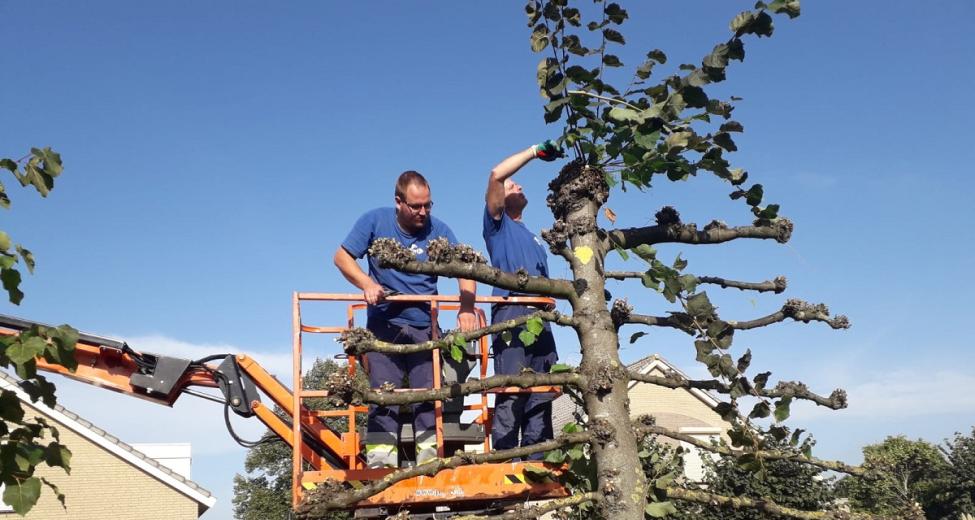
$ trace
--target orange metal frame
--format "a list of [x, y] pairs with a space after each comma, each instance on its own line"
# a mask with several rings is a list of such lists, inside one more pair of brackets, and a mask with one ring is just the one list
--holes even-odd
[[[355, 326], [355, 313], [366, 309], [361, 294], [297, 293], [293, 293], [293, 391], [288, 389], [249, 356], [237, 355], [236, 360], [241, 370], [249, 376], [257, 388], [290, 417], [290, 424], [260, 401], [250, 402], [250, 409], [268, 428], [293, 448], [293, 501], [296, 506], [304, 491], [328, 479], [348, 482], [354, 486], [364, 481], [381, 479], [394, 469], [366, 469], [361, 450], [355, 414], [368, 412], [368, 407], [355, 406], [329, 411], [312, 411], [302, 404], [303, 399], [327, 397], [327, 391], [302, 389], [302, 334], [338, 334]], [[461, 501], [495, 502], [531, 498], [541, 499], [567, 496], [565, 489], [556, 482], [535, 483], [525, 477], [525, 468], [539, 463], [511, 462], [468, 466], [443, 471], [431, 477], [418, 477], [402, 481], [360, 503], [356, 507], [433, 507]], [[129, 379], [140, 370], [131, 352], [92, 340], [79, 341], [74, 352], [78, 365], [74, 373], [60, 365], [37, 358], [38, 369], [61, 374], [79, 381], [169, 406], [191, 387], [218, 388], [213, 365], [191, 365], [167, 395], [148, 392], [131, 384]], [[346, 302], [347, 323], [343, 326], [311, 326], [301, 322], [301, 306], [303, 302]], [[490, 389], [480, 393], [480, 402], [464, 406], [465, 410], [478, 412], [474, 422], [484, 427], [483, 450], [489, 451], [491, 416], [488, 393], [561, 392], [558, 387], [545, 386], [523, 389], [515, 387]], [[387, 297], [389, 301], [428, 303], [436, 332], [439, 312], [459, 310], [459, 296], [402, 295]], [[501, 303], [546, 306], [554, 303], [552, 299], [536, 297], [498, 297], [482, 296], [475, 299], [480, 305]], [[442, 401], [435, 401], [436, 433], [439, 457], [444, 457]], [[479, 339], [480, 378], [487, 377], [489, 337]], [[325, 417], [346, 417], [348, 426], [347, 432], [335, 432], [321, 420]], [[434, 388], [441, 388], [440, 351], [433, 350]], [[348, 373], [354, 377], [357, 365], [355, 356], [348, 356]], [[0, 325], [0, 335], [14, 335], [20, 332]], [[484, 311], [476, 309], [481, 327], [486, 324]], [[314, 439], [318, 446], [309, 445], [304, 436]], [[341, 461], [340, 467], [335, 467], [335, 461]]]
[[[524, 475], [527, 466], [540, 467], [538, 462], [509, 462], [468, 466], [443, 471], [431, 477], [418, 477], [402, 481], [359, 503], [358, 507], [393, 506], [398, 508], [420, 505], [428, 507], [462, 501], [495, 502], [501, 500], [543, 499], [567, 496], [566, 490], [557, 482], [533, 482]], [[302, 399], [323, 396], [325, 392], [304, 390], [301, 386], [303, 334], [339, 334], [355, 325], [355, 313], [366, 308], [361, 294], [298, 293], [293, 294], [293, 379], [295, 383], [291, 410], [300, 410]], [[298, 418], [294, 419], [293, 444], [293, 504], [298, 505], [305, 491], [328, 479], [351, 483], [356, 486], [363, 481], [380, 479], [396, 470], [390, 469], [365, 469], [358, 434], [355, 425], [355, 414], [368, 411], [366, 407], [351, 407], [328, 413], [333, 416], [343, 416], [348, 419], [349, 431], [342, 434], [347, 451], [340, 451], [342, 459], [348, 461], [347, 468], [321, 468], [305, 472], [301, 462], [306, 449], [297, 430]], [[347, 325], [342, 327], [305, 325], [301, 319], [302, 302], [347, 302]], [[480, 403], [466, 405], [463, 409], [479, 412], [475, 422], [484, 426], [485, 432], [483, 447], [486, 452], [490, 449], [491, 410], [488, 403], [488, 393], [561, 392], [558, 387], [543, 386], [524, 389], [515, 387], [490, 389], [480, 393]], [[459, 297], [440, 295], [402, 295], [389, 297], [388, 301], [429, 303], [431, 310], [434, 335], [438, 332], [437, 320], [441, 311], [455, 311], [459, 309]], [[541, 306], [553, 305], [553, 299], [538, 297], [502, 297], [483, 296], [475, 298], [478, 304], [502, 303]], [[444, 457], [442, 401], [435, 401], [436, 432], [439, 456]], [[486, 335], [479, 340], [479, 372], [482, 379], [487, 376], [489, 342]], [[435, 388], [441, 388], [440, 351], [432, 351]], [[355, 376], [356, 358], [349, 355], [349, 374]], [[484, 311], [475, 309], [481, 326], [487, 325]]]

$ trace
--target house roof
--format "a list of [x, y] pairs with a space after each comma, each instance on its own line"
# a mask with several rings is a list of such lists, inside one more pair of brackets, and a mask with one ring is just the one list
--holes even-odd
[[[675, 373], [685, 379], [690, 379], [686, 374], [658, 354], [653, 354], [627, 366], [629, 370], [637, 371], [642, 374], [648, 374], [657, 369], [664, 373], [671, 372]], [[710, 392], [695, 388], [687, 390], [693, 395], [711, 408], [714, 409], [721, 401]], [[631, 389], [639, 382], [635, 381], [630, 381], [628, 388]]]
[[195, 482], [177, 473], [71, 411], [59, 405], [48, 407], [42, 401], [31, 402], [30, 398], [19, 386], [20, 380], [0, 369], [0, 388], [14, 391], [22, 402], [41, 411], [52, 419], [146, 473], [166, 485], [197, 502], [200, 515], [216, 503], [216, 497]]

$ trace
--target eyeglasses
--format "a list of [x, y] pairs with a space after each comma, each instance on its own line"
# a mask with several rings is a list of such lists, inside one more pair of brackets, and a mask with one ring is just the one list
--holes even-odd
[[433, 200], [426, 203], [413, 203], [415, 204], [407, 203], [403, 198], [398, 198], [398, 200], [409, 208], [412, 212], [417, 213], [422, 209], [424, 209], [428, 212], [432, 210], [433, 204]]

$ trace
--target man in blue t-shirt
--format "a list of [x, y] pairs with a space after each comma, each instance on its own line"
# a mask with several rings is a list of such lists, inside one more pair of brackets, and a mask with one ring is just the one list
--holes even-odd
[[[335, 254], [334, 262], [346, 279], [362, 290], [367, 304], [367, 327], [379, 340], [400, 344], [411, 344], [430, 340], [432, 333], [430, 309], [427, 303], [408, 304], [384, 301], [387, 294], [437, 295], [437, 275], [411, 274], [380, 267], [377, 259], [368, 256], [368, 275], [361, 269], [356, 259], [366, 256], [373, 241], [378, 238], [392, 238], [413, 252], [419, 261], [427, 261], [427, 245], [432, 240], [443, 236], [451, 243], [458, 243], [448, 225], [430, 215], [433, 204], [428, 183], [422, 175], [414, 171], [407, 171], [400, 175], [395, 188], [395, 208], [379, 208], [368, 212], [359, 218]], [[389, 354], [370, 352], [365, 355], [371, 387], [389, 386], [401, 388], [405, 376], [411, 388], [428, 388], [433, 386], [432, 352]], [[398, 466], [399, 406], [370, 406], [365, 444], [367, 465], [372, 468]], [[434, 406], [432, 402], [413, 404], [414, 429], [418, 464], [437, 457]], [[467, 280], [459, 280], [462, 307], [458, 315], [458, 328], [467, 332], [476, 328], [474, 309], [475, 282]]]
[[[510, 178], [526, 163], [536, 158], [550, 162], [561, 155], [561, 150], [550, 140], [508, 157], [495, 167], [489, 177], [486, 195], [486, 205], [483, 221], [483, 234], [492, 265], [506, 272], [515, 272], [523, 268], [529, 275], [548, 277], [547, 253], [542, 241], [521, 222], [522, 212], [528, 203], [522, 188]], [[492, 444], [494, 450], [514, 448], [520, 445], [527, 446], [553, 438], [551, 411], [552, 394], [533, 393], [529, 394], [497, 394], [492, 425]], [[548, 373], [558, 357], [550, 326], [547, 322], [534, 343], [526, 347], [518, 338], [521, 327], [512, 331], [510, 342], [505, 343], [500, 334], [494, 336], [493, 347], [496, 374], [517, 374], [527, 368], [539, 373]], [[492, 307], [492, 322], [497, 323], [535, 312], [536, 308], [524, 305], [498, 304]], [[493, 294], [497, 296], [508, 296], [511, 291], [495, 288]], [[529, 459], [541, 459], [544, 453], [535, 453]]]

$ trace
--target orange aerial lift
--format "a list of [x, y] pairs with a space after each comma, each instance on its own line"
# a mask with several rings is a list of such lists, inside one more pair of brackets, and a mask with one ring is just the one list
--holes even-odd
[[[349, 406], [341, 410], [313, 411], [303, 404], [304, 399], [329, 397], [326, 390], [301, 388], [303, 343], [306, 334], [338, 335], [356, 325], [356, 315], [366, 307], [360, 294], [295, 293], [293, 297], [293, 392], [247, 355], [218, 354], [194, 361], [133, 350], [124, 342], [89, 334], [81, 334], [74, 353], [78, 364], [74, 372], [38, 357], [39, 369], [171, 407], [184, 393], [222, 403], [229, 431], [236, 441], [245, 443], [230, 430], [229, 410], [243, 417], [256, 417], [293, 449], [293, 504], [298, 505], [303, 493], [330, 479], [354, 486], [387, 476], [393, 469], [366, 469], [355, 415], [368, 411], [364, 406]], [[406, 510], [421, 518], [444, 518], [459, 512], [496, 511], [511, 503], [568, 496], [566, 491], [557, 481], [537, 482], [525, 477], [526, 467], [540, 465], [534, 462], [508, 462], [466, 466], [444, 470], [434, 476], [406, 479], [355, 505], [357, 517], [379, 517]], [[469, 424], [444, 424], [442, 402], [435, 402], [436, 429], [439, 456], [451, 455], [446, 448], [476, 445], [485, 451], [490, 449], [491, 409], [488, 394], [526, 392], [560, 392], [558, 387], [490, 388], [475, 398], [477, 402], [463, 407], [476, 417]], [[341, 303], [346, 305], [346, 322], [340, 326], [309, 325], [302, 321], [302, 307], [313, 302]], [[460, 309], [458, 296], [434, 296], [396, 295], [387, 300], [430, 305], [436, 335], [438, 315]], [[536, 297], [477, 297], [477, 304], [508, 303], [541, 306], [552, 305], [552, 299]], [[37, 323], [0, 314], [0, 334], [16, 334]], [[480, 378], [486, 377], [489, 354], [488, 337], [479, 339], [477, 352]], [[433, 350], [434, 388], [441, 387], [440, 352]], [[344, 417], [347, 428], [338, 432], [324, 422], [327, 417]], [[284, 412], [283, 418], [261, 401], [261, 393]], [[357, 367], [355, 356], [348, 356], [348, 374], [354, 377]], [[407, 425], [401, 433], [401, 443], [412, 443], [412, 433]], [[481, 327], [487, 323], [481, 308], [476, 309]], [[199, 388], [219, 388], [219, 396]], [[317, 357], [327, 357], [327, 352], [314, 352]], [[346, 358], [341, 352], [334, 357]]]

